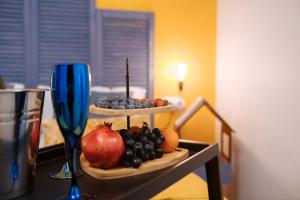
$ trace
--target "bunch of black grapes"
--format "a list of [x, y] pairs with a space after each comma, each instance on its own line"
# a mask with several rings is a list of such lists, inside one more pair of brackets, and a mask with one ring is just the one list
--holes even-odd
[[163, 155], [162, 147], [162, 143], [165, 138], [160, 132], [160, 128], [154, 128], [152, 131], [144, 121], [143, 127], [138, 131], [133, 131], [125, 129], [121, 129], [119, 133], [122, 137], [124, 141], [126, 147], [122, 159], [122, 166], [127, 167], [139, 168], [142, 162], [146, 162], [149, 160], [153, 160], [157, 158], [161, 158]]

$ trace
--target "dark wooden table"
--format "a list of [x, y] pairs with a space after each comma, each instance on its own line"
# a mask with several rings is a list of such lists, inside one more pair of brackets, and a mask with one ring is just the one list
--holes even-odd
[[[202, 165], [205, 165], [208, 187], [209, 199], [214, 200], [222, 200], [222, 190], [219, 171], [218, 154], [218, 144], [210, 145], [193, 141], [181, 140], [179, 146], [183, 148], [189, 149], [189, 157], [176, 165], [165, 169], [142, 175], [114, 180], [98, 180], [86, 174], [85, 174], [78, 178], [78, 182], [81, 190], [81, 192], [96, 195], [96, 199], [103, 199], [107, 200], [116, 199], [129, 199], [135, 200], [148, 199], [155, 195], [195, 170]], [[38, 159], [36, 178], [33, 191], [18, 199], [21, 200], [42, 200], [54, 200], [67, 193], [70, 185], [70, 180], [56, 180], [49, 177], [50, 172], [57, 170], [63, 163], [62, 157], [57, 158], [57, 155], [63, 155], [63, 145], [58, 146], [42, 150], [41, 149]]]

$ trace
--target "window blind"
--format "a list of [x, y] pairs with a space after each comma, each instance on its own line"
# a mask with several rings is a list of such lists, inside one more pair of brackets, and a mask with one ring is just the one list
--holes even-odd
[[121, 86], [125, 86], [125, 61], [127, 56], [129, 58], [130, 72], [130, 86], [138, 86], [147, 89], [148, 94], [149, 96], [150, 84], [150, 70], [152, 70], [150, 54], [151, 48], [149, 45], [152, 41], [151, 34], [151, 23], [152, 16], [144, 13], [137, 13], [117, 11], [113, 11], [101, 10], [102, 22], [102, 32], [103, 46], [102, 51], [103, 55], [102, 80], [102, 85], [110, 87]]
[[23, 0], [1, 0], [0, 3], [0, 72], [4, 78], [6, 82], [18, 82], [23, 83], [25, 78], [24, 73], [24, 17], [23, 19], [24, 11], [24, 7]]
[[90, 21], [90, 2], [86, 0], [39, 0], [37, 5], [38, 13], [37, 28], [38, 34], [37, 47], [38, 83], [41, 84], [49, 85], [50, 81], [50, 73], [53, 65], [60, 63], [90, 63], [90, 31], [89, 27]]

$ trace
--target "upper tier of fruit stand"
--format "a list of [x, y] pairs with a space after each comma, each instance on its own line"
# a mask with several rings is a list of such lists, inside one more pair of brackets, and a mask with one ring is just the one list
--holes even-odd
[[108, 115], [121, 116], [140, 115], [148, 115], [157, 113], [170, 112], [174, 110], [175, 109], [173, 105], [169, 105], [158, 107], [145, 108], [137, 109], [109, 109], [96, 107], [95, 105], [91, 105], [89, 108], [90, 113], [101, 115]]

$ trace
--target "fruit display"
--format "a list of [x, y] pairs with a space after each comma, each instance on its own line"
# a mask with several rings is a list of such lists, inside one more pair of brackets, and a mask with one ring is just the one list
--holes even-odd
[[[135, 126], [130, 126], [130, 116], [139, 115], [149, 115], [158, 113], [171, 112], [175, 109], [167, 100], [156, 98], [146, 98], [140, 99], [134, 98], [130, 98], [129, 93], [129, 84], [128, 59], [126, 62], [126, 97], [122, 96], [105, 97], [105, 96], [100, 97], [89, 109], [90, 113], [99, 115], [120, 116], [126, 116], [127, 122], [127, 129], [122, 129], [114, 132], [108, 124], [98, 126], [95, 130], [83, 137], [82, 144], [81, 166], [87, 173], [99, 179], [120, 178], [150, 172], [174, 165], [179, 162], [188, 157], [188, 150], [182, 149], [174, 152], [178, 145], [178, 135], [173, 131], [164, 129], [162, 132], [158, 127], [151, 130], [145, 121], [141, 127]], [[148, 162], [139, 170], [135, 170], [145, 162]], [[171, 153], [166, 155], [163, 157], [164, 153]], [[111, 170], [102, 170], [112, 168]]]
[[[104, 169], [109, 169], [119, 165], [127, 167], [139, 168], [143, 162], [163, 157], [163, 153], [169, 153], [175, 150], [178, 144], [178, 136], [175, 132], [168, 129], [163, 129], [161, 132], [158, 127], [151, 130], [146, 122], [143, 122], [143, 127], [134, 126], [130, 127], [130, 130], [123, 129], [116, 131], [111, 129], [111, 124], [105, 123], [104, 125], [100, 125], [95, 129], [83, 137], [81, 144], [82, 151], [87, 161], [94, 167]], [[174, 133], [177, 137], [177, 140], [174, 135]]]
[[165, 140], [164, 136], [160, 133], [160, 129], [156, 128], [152, 130], [148, 127], [148, 124], [144, 122], [142, 128], [134, 126], [129, 129], [131, 130], [123, 129], [119, 130], [119, 133], [123, 139], [125, 143], [125, 151], [122, 158], [121, 165], [125, 167], [129, 167], [138, 168], [143, 162], [147, 162], [149, 160], [153, 160], [157, 158], [161, 158], [163, 156], [162, 145], [163, 141]]
[[140, 99], [128, 98], [121, 96], [108, 97], [102, 96], [95, 102], [95, 106], [100, 108], [113, 109], [122, 109], [120, 110], [129, 109], [139, 109], [146, 108], [159, 107], [169, 105], [169, 102], [166, 100], [160, 99], [146, 98]]
[[179, 138], [177, 134], [174, 130], [166, 128], [161, 130], [161, 134], [164, 136], [165, 140], [162, 145], [162, 149], [164, 153], [170, 153], [174, 151], [178, 146], [179, 142]]
[[117, 165], [120, 161], [124, 153], [125, 149], [124, 142], [122, 138], [118, 133], [111, 129], [111, 124], [106, 123], [103, 125], [99, 126], [95, 129], [83, 137], [81, 143], [81, 148], [84, 155], [87, 161], [89, 161], [91, 165], [98, 168], [105, 169], [111, 168]]

